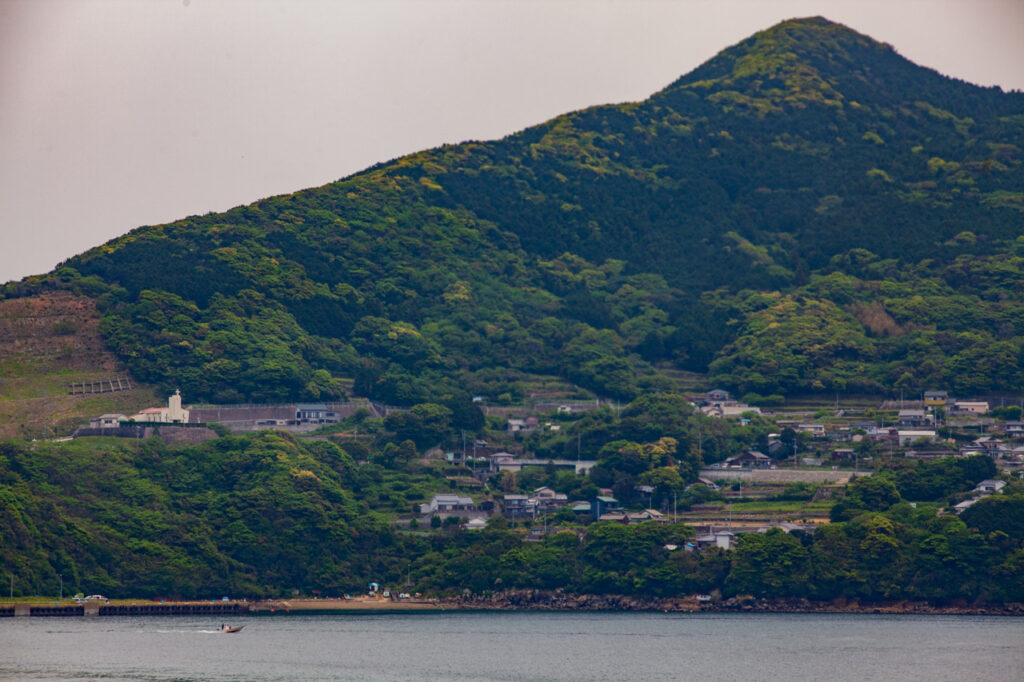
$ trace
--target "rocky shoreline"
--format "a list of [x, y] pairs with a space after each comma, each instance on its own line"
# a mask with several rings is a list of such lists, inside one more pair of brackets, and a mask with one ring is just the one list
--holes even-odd
[[458, 609], [528, 610], [539, 611], [637, 611], [688, 612], [823, 613], [902, 614], [941, 615], [985, 615], [1024, 616], [1024, 603], [986, 604], [956, 604], [936, 605], [925, 602], [909, 601], [862, 602], [855, 600], [839, 599], [828, 601], [817, 601], [802, 599], [735, 597], [719, 600], [693, 597], [679, 598], [656, 598], [615, 595], [577, 595], [556, 591], [528, 590], [511, 590], [484, 595], [468, 595], [440, 601], [445, 608]]

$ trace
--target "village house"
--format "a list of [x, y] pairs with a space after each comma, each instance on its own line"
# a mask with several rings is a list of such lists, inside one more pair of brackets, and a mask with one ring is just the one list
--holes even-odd
[[985, 454], [995, 458], [999, 456], [1006, 448], [1004, 441], [993, 436], [983, 436], [974, 440], [968, 445], [961, 448], [962, 455], [981, 454]]
[[518, 471], [518, 468], [512, 469], [513, 463], [516, 458], [514, 454], [503, 451], [490, 454], [488, 458], [490, 463], [489, 467], [492, 472], [496, 472], [508, 470]]
[[925, 426], [929, 426], [934, 424], [934, 416], [924, 410], [908, 409], [903, 409], [898, 411], [897, 422], [897, 426], [915, 428]]
[[925, 391], [923, 395], [923, 402], [925, 407], [945, 407], [950, 401], [949, 396], [947, 391]]
[[626, 518], [625, 523], [639, 523], [651, 521], [658, 523], [667, 523], [669, 519], [662, 513], [656, 510], [648, 508], [637, 512], [626, 512]]
[[699, 535], [695, 537], [694, 544], [687, 547], [689, 549], [693, 546], [700, 550], [706, 549], [712, 547], [717, 547], [726, 550], [731, 550], [735, 542], [735, 535], [732, 531], [722, 530]]
[[513, 494], [506, 494], [503, 499], [503, 507], [505, 515], [511, 518], [520, 517], [532, 517], [537, 514], [557, 511], [568, 504], [568, 499], [565, 494], [557, 493], [549, 487], [543, 486], [535, 489], [531, 495]]
[[771, 458], [761, 452], [754, 450], [747, 450], [740, 454], [726, 459], [723, 463], [723, 467], [728, 468], [767, 468], [771, 466], [772, 462]]
[[976, 498], [970, 498], [962, 501], [953, 506], [954, 513], [958, 515], [981, 499], [980, 497]]
[[522, 494], [505, 494], [502, 500], [502, 506], [504, 515], [509, 518], [526, 517], [533, 517], [536, 512], [536, 503], [529, 498], [529, 496]]
[[867, 437], [871, 440], [877, 442], [883, 442], [887, 441], [896, 442], [898, 441], [898, 429], [887, 427], [873, 427], [867, 431]]
[[975, 491], [992, 494], [1000, 492], [1005, 486], [1007, 482], [997, 479], [987, 479], [982, 481], [975, 487]]
[[595, 519], [600, 519], [602, 515], [609, 513], [622, 511], [621, 507], [617, 499], [608, 495], [598, 495], [590, 504], [590, 510]]
[[96, 428], [103, 429], [120, 427], [121, 423], [129, 420], [126, 415], [118, 413], [108, 413], [90, 419], [90, 428]]
[[1003, 433], [1009, 438], [1024, 438], [1024, 422], [1016, 421], [1018, 422], [1005, 422], [1002, 426]]
[[688, 491], [698, 484], [706, 486], [710, 490], [715, 491], [719, 491], [721, 488], [715, 482], [710, 479], [702, 477], [698, 477], [696, 481], [685, 488]]
[[1005, 486], [1007, 482], [997, 479], [987, 479], [982, 481], [976, 486], [972, 492], [972, 497], [964, 500], [954, 506], [954, 513], [959, 514], [980, 500], [993, 494], [1000, 493]]
[[476, 508], [471, 497], [452, 494], [435, 494], [428, 503], [421, 504], [418, 512], [422, 515], [431, 515], [445, 513], [465, 511], [475, 511]]
[[538, 511], [543, 512], [551, 511], [559, 509], [568, 503], [567, 495], [556, 492], [548, 487], [544, 486], [535, 489], [529, 499], [534, 500]]
[[982, 401], [956, 401], [954, 404], [954, 412], [981, 415], [989, 412], [989, 403]]
[[797, 425], [796, 431], [810, 434], [813, 438], [824, 438], [826, 434], [826, 429], [824, 423], [802, 423]]
[[510, 434], [529, 434], [536, 430], [539, 426], [539, 419], [533, 415], [525, 418], [510, 418], [507, 422], [507, 432]]
[[834, 461], [854, 461], [856, 458], [856, 453], [854, 449], [850, 448], [837, 448], [832, 451], [831, 456]]
[[640, 523], [651, 521], [658, 523], [666, 523], [667, 520], [662, 513], [652, 509], [646, 509], [639, 512], [632, 512], [619, 510], [606, 513], [601, 515], [598, 519], [600, 521], [612, 522], [625, 524]]
[[707, 398], [712, 402], [722, 402], [729, 399], [729, 391], [722, 388], [714, 388], [707, 392]]

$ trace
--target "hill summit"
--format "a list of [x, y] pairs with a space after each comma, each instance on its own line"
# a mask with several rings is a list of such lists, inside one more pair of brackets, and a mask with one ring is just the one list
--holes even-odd
[[799, 103], [803, 100], [842, 106], [846, 97], [865, 87], [872, 88], [874, 96], [898, 100], [898, 89], [910, 75], [910, 81], [922, 79], [923, 70], [898, 56], [892, 47], [820, 17], [782, 22], [728, 49], [667, 88], [666, 92], [684, 89], [711, 91], [733, 91], [764, 99], [763, 105], [774, 107]]
[[970, 85], [909, 62], [890, 47], [821, 17], [783, 22], [728, 49], [643, 102], [589, 108], [553, 119], [500, 140], [447, 146], [406, 156], [325, 186], [263, 200], [228, 211], [139, 229], [69, 260], [52, 273], [6, 286], [8, 297], [56, 287], [91, 296], [104, 314], [101, 333], [136, 378], [202, 400], [229, 402], [329, 398], [349, 391], [392, 403], [457, 402], [479, 394], [499, 402], [515, 401], [540, 380], [564, 379], [599, 395], [630, 398], [642, 392], [674, 390], [677, 370], [710, 372], [710, 380], [758, 400], [811, 391], [910, 392], [940, 386], [965, 393], [1013, 390], [1024, 382], [1024, 315], [1022, 311], [1024, 94]]

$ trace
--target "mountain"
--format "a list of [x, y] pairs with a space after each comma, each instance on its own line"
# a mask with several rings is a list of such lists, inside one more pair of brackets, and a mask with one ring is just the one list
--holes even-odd
[[761, 401], [802, 392], [910, 392], [939, 386], [966, 393], [1018, 390], [1024, 379], [1024, 94], [974, 86], [911, 63], [889, 46], [820, 17], [783, 22], [732, 47], [641, 103], [598, 106], [570, 113], [496, 141], [451, 145], [406, 156], [325, 186], [158, 226], [144, 227], [69, 260], [51, 273], [5, 286], [7, 298], [60, 288], [94, 299], [103, 316], [99, 331], [136, 379], [201, 400], [229, 402], [328, 398], [350, 391], [388, 402], [464, 401], [474, 393], [513, 402], [536, 377], [559, 377], [602, 395], [624, 398], [673, 386], [672, 369], [710, 373], [710, 380]]

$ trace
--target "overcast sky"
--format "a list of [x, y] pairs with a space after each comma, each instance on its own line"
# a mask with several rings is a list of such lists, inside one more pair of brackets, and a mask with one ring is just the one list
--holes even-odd
[[446, 143], [501, 137], [565, 112], [592, 105], [641, 100], [731, 44], [787, 18], [821, 15], [888, 43], [912, 61], [975, 83], [1024, 90], [1024, 0], [543, 0], [290, 0], [0, 0], [0, 282], [49, 271], [60, 261], [142, 225], [162, 223], [330, 182], [378, 162]]

